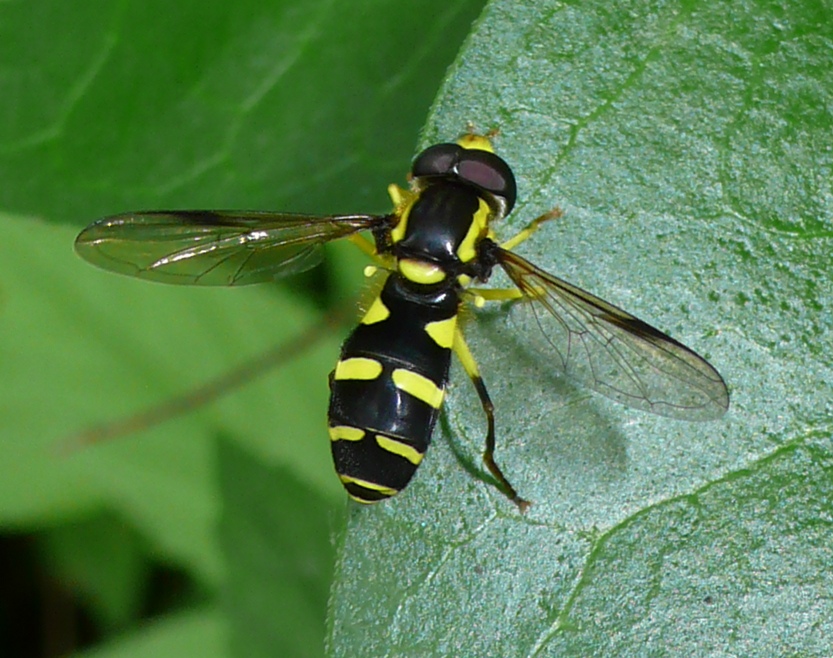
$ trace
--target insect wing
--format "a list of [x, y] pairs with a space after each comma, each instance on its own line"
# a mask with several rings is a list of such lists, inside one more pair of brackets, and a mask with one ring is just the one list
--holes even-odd
[[513, 311], [529, 337], [540, 331], [537, 342], [534, 337], [531, 342], [549, 358], [556, 357], [560, 368], [572, 379], [626, 405], [661, 415], [686, 420], [707, 420], [719, 418], [729, 407], [729, 394], [722, 377], [708, 362], [687, 347], [643, 321], [565, 281], [549, 274], [510, 251], [500, 250], [498, 255], [500, 264], [525, 297]]
[[266, 212], [180, 211], [151, 211], [116, 215], [98, 220], [80, 233], [75, 242], [76, 253], [92, 264], [109, 271], [163, 283], [214, 286], [238, 286], [264, 282], [309, 269], [320, 261], [320, 245], [383, 224], [387, 217], [366, 215], [320, 216]]

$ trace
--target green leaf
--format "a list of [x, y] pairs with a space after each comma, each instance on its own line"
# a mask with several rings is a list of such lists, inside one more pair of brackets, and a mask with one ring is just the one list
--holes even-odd
[[233, 655], [250, 658], [278, 656], [313, 657], [323, 655], [323, 635], [328, 595], [334, 561], [334, 551], [330, 541], [330, 525], [344, 521], [335, 515], [342, 506], [322, 496], [285, 468], [265, 467], [262, 461], [244, 453], [236, 443], [221, 441], [219, 461], [224, 507], [220, 530], [228, 572], [225, 589], [225, 605], [232, 633]]
[[73, 654], [79, 658], [178, 658], [196, 656], [203, 658], [225, 658], [230, 655], [227, 649], [228, 635], [225, 619], [218, 611], [211, 609], [204, 609], [169, 616], [151, 623], [139, 631], [116, 639], [96, 649]]
[[291, 209], [301, 212], [361, 212], [388, 210], [385, 184], [402, 177], [413, 150], [416, 135], [444, 72], [483, 2], [446, 3], [435, 0], [419, 3], [367, 0], [346, 3], [290, 0], [229, 2], [96, 0], [74, 8], [59, 0], [43, 0], [36, 13], [25, 3], [5, 3], [0, 11], [7, 37], [0, 44], [0, 60], [9, 63], [0, 84], [0, 176], [0, 209], [83, 225], [92, 218], [130, 209], [169, 207]]
[[[363, 259], [337, 247], [324, 270], [307, 278], [251, 290], [180, 290], [123, 279], [93, 270], [72, 253], [72, 240], [80, 228], [102, 215], [142, 208], [254, 208], [320, 212], [387, 211], [386, 184], [402, 182], [427, 108], [482, 2], [312, 1], [99, 1], [78, 4], [48, 1], [0, 4], [2, 74], [0, 81], [0, 314], [3, 324], [0, 447], [0, 525], [7, 533], [73, 526], [107, 510], [140, 535], [149, 561], [185, 570], [210, 597], [227, 577], [216, 529], [222, 506], [213, 446], [218, 432], [227, 435], [267, 464], [287, 469], [318, 500], [341, 501], [343, 493], [333, 474], [325, 428], [327, 377], [338, 352], [339, 332], [297, 353], [277, 374], [248, 385], [215, 404], [125, 439], [61, 456], [56, 449], [77, 432], [141, 411], [203, 384], [242, 362], [321, 326], [320, 300], [358, 298]], [[121, 619], [133, 596], [101, 596], [100, 619]], [[76, 541], [56, 543], [54, 563], [70, 563]], [[107, 569], [84, 577], [80, 591], [97, 592]]]
[[44, 555], [49, 573], [59, 582], [71, 584], [74, 593], [84, 600], [97, 625], [105, 630], [123, 628], [140, 614], [146, 595], [149, 567], [147, 556], [142, 551], [143, 546], [136, 534], [119, 516], [103, 513], [84, 521], [76, 520], [41, 533], [41, 551]]
[[467, 325], [469, 340], [495, 404], [498, 433], [497, 459], [521, 495], [535, 502], [525, 517], [499, 492], [479, 462], [485, 426], [476, 396], [460, 368], [453, 369], [444, 422], [414, 482], [396, 499], [371, 508], [353, 507], [341, 543], [331, 607], [330, 646], [332, 656], [408, 656], [828, 655], [831, 626], [829, 547], [833, 540], [831, 490], [831, 307], [830, 267], [833, 73], [833, 31], [823, 6], [813, 2], [704, 4], [501, 2], [492, 2], [462, 52], [434, 107], [423, 143], [449, 140], [468, 119], [481, 129], [500, 128], [497, 149], [519, 176], [519, 205], [499, 232], [505, 237], [557, 203], [565, 212], [517, 250], [535, 263], [644, 318], [705, 355], [724, 375], [733, 393], [731, 411], [718, 423], [685, 423], [630, 410], [565, 382], [546, 363], [529, 364], [507, 308], [493, 309]]
[[326, 374], [338, 349], [336, 336], [320, 341], [282, 367], [283, 376], [261, 379], [194, 414], [146, 430], [140, 435], [62, 454], [75, 432], [148, 408], [203, 383], [248, 358], [254, 358], [283, 337], [284, 342], [317, 325], [320, 317], [306, 304], [279, 289], [259, 287], [240, 290], [200, 290], [152, 285], [96, 271], [80, 262], [69, 249], [75, 231], [5, 215], [0, 267], [3, 271], [5, 328], [14, 341], [3, 342], [0, 357], [4, 366], [2, 454], [3, 475], [0, 479], [0, 516], [6, 525], [29, 526], [73, 517], [83, 519], [99, 506], [115, 507], [153, 546], [156, 559], [186, 565], [203, 583], [216, 584], [222, 576], [222, 562], [213, 532], [220, 507], [211, 439], [223, 427], [266, 460], [291, 465], [297, 476], [333, 499], [341, 492], [332, 478], [328, 442], [294, 440], [321, 433], [321, 409], [326, 408]]

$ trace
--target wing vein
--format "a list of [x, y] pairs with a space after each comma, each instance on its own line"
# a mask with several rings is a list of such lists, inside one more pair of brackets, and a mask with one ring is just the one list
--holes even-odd
[[613, 305], [545, 272], [514, 253], [501, 249], [497, 253], [498, 262], [523, 295], [513, 310], [513, 315], [523, 331], [525, 324], [532, 324], [530, 348], [549, 358], [557, 357], [556, 366], [570, 378], [624, 404], [661, 415], [691, 420], [717, 419], [728, 407], [728, 391], [718, 372], [700, 356], [674, 339]]

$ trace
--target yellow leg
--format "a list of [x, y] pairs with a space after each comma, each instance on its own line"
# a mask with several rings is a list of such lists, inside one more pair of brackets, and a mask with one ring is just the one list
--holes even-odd
[[519, 299], [525, 295], [517, 288], [481, 288], [473, 287], [466, 289], [466, 292], [481, 298], [486, 301], [511, 301]]
[[348, 239], [352, 242], [364, 253], [374, 259], [378, 256], [374, 243], [363, 235], [357, 233], [350, 235]]
[[464, 293], [467, 297], [468, 301], [478, 308], [484, 308], [486, 301], [511, 301], [519, 299], [525, 295], [517, 288], [498, 288], [494, 289], [482, 288], [467, 288]]
[[512, 250], [531, 236], [539, 227], [543, 222], [559, 218], [564, 214], [560, 208], [554, 208], [535, 219], [517, 234], [500, 245], [504, 250]]
[[376, 265], [366, 267], [365, 276], [371, 276], [376, 272], [377, 268], [388, 270], [395, 270], [395, 261], [389, 255], [377, 253], [374, 243], [362, 235], [358, 234], [353, 234], [347, 238], [373, 260]]
[[531, 503], [521, 498], [505, 476], [494, 460], [495, 438], [494, 406], [489, 396], [475, 360], [458, 326], [455, 332], [452, 348], [469, 376], [477, 392], [487, 419], [487, 432], [483, 457], [484, 463], [503, 489], [505, 494], [512, 502], [516, 504], [522, 513], [526, 511]]
[[464, 293], [472, 297], [468, 300], [478, 308], [482, 308], [487, 301], [514, 301], [520, 299], [533, 299], [546, 296], [546, 290], [540, 286], [530, 286], [529, 291], [525, 293], [517, 288], [497, 288], [493, 289], [485, 288], [467, 288]]

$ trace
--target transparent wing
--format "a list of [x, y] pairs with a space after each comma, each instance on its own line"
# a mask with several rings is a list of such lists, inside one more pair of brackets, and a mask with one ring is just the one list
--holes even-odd
[[105, 270], [153, 281], [176, 284], [215, 286], [237, 286], [263, 282], [311, 268], [320, 261], [319, 248], [323, 243], [383, 225], [389, 217], [366, 215], [320, 216], [269, 212], [209, 211], [150, 211], [116, 215], [98, 220], [82, 231], [75, 241], [76, 252], [87, 261]]
[[720, 417], [729, 407], [729, 394], [722, 377], [708, 362], [687, 347], [653, 327], [618, 308], [544, 271], [511, 252], [502, 249], [498, 251], [499, 262], [525, 297], [513, 310], [533, 343], [548, 359], [555, 357], [559, 368], [574, 380], [626, 405], [661, 415], [686, 420], [708, 420]]

